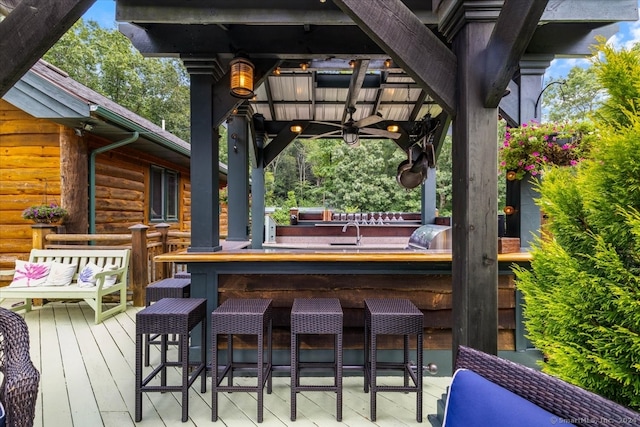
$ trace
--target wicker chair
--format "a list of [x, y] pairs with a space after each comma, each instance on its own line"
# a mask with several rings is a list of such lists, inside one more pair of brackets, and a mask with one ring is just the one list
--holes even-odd
[[4, 377], [0, 389], [0, 399], [6, 411], [6, 427], [28, 427], [33, 426], [40, 375], [31, 362], [29, 350], [29, 334], [27, 326], [23, 318], [19, 315], [7, 309], [0, 308], [0, 371]]
[[591, 392], [536, 370], [468, 347], [460, 346], [456, 358], [455, 368], [468, 369], [511, 392], [520, 396], [561, 419], [570, 421], [577, 425], [600, 426], [609, 426], [616, 423], [627, 425], [640, 425], [640, 414]]

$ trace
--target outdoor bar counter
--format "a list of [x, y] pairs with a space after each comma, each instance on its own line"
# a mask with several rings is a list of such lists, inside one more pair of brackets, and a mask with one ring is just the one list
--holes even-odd
[[[289, 331], [291, 306], [296, 297], [336, 297], [340, 299], [344, 314], [344, 334], [345, 362], [357, 364], [363, 347], [364, 301], [368, 298], [409, 298], [424, 314], [424, 350], [450, 350], [452, 343], [451, 327], [452, 322], [451, 272], [452, 258], [451, 251], [359, 248], [333, 249], [235, 249], [243, 245], [238, 242], [227, 242], [219, 252], [195, 252], [181, 251], [156, 256], [154, 261], [186, 264], [191, 275], [191, 297], [207, 298], [209, 315], [220, 303], [229, 298], [272, 298], [274, 308], [274, 326], [273, 341], [275, 358], [288, 357], [290, 341]], [[530, 260], [529, 252], [498, 254], [499, 276], [498, 285], [499, 329], [498, 344], [500, 350], [515, 350], [523, 338], [519, 305], [511, 267], [514, 263], [527, 266]], [[329, 337], [316, 336], [301, 343], [302, 348], [331, 349], [334, 341]], [[392, 350], [402, 348], [402, 339], [390, 338], [379, 344], [380, 348]], [[256, 343], [242, 342], [235, 347], [253, 347]]]

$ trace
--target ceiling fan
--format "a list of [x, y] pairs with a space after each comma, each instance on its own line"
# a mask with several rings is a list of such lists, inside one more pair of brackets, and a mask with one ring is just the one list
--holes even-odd
[[329, 122], [315, 121], [313, 122], [338, 127], [339, 129], [314, 136], [309, 139], [319, 139], [341, 134], [344, 141], [351, 146], [357, 146], [359, 143], [359, 137], [360, 133], [370, 135], [378, 136], [382, 138], [398, 139], [402, 135], [398, 132], [393, 132], [383, 129], [368, 127], [378, 123], [384, 120], [380, 114], [375, 114], [356, 121], [353, 118], [356, 108], [352, 106], [347, 109], [349, 115], [349, 119], [341, 124]]

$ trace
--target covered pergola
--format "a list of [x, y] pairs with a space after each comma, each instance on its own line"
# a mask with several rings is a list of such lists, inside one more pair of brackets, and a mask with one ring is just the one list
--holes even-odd
[[[467, 345], [491, 353], [497, 353], [497, 252], [497, 130], [499, 114], [513, 126], [539, 117], [543, 74], [553, 58], [588, 55], [597, 35], [608, 37], [617, 32], [617, 21], [638, 20], [637, 0], [283, 0], [116, 0], [116, 19], [121, 23], [119, 29], [144, 56], [180, 57], [191, 77], [191, 102], [192, 252], [220, 251], [218, 212], [218, 126], [227, 120], [229, 140], [229, 240], [253, 240], [252, 247], [260, 247], [264, 225], [264, 168], [296, 137], [317, 137], [335, 130], [348, 119], [348, 108], [355, 107], [354, 120], [380, 115], [359, 137], [381, 137], [389, 124], [398, 124], [400, 136], [395, 141], [405, 152], [426, 138], [437, 148], [451, 125], [453, 140], [453, 345]], [[94, 0], [21, 0], [0, 26], [0, 96], [91, 6]], [[238, 55], [245, 55], [255, 66], [255, 97], [247, 100], [230, 96], [229, 62]], [[423, 221], [430, 221], [435, 207], [435, 173], [423, 186]], [[530, 233], [525, 206], [511, 219], [525, 243]], [[194, 286], [205, 285], [207, 274], [194, 274], [191, 279]], [[520, 203], [519, 189], [511, 187], [508, 195], [513, 203]], [[248, 203], [250, 181], [252, 204]]]

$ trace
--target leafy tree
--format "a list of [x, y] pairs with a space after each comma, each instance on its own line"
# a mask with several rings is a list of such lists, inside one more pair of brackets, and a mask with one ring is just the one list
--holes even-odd
[[579, 121], [588, 120], [595, 110], [602, 104], [605, 94], [605, 92], [597, 79], [593, 68], [574, 67], [569, 72], [566, 78], [562, 79], [551, 79], [543, 95], [543, 102], [544, 110], [548, 110], [548, 117], [550, 122]]
[[[545, 235], [533, 244], [531, 270], [515, 266], [518, 287], [525, 295], [525, 316], [530, 339], [546, 356], [545, 371], [635, 409], [640, 408], [640, 266], [640, 168], [640, 117], [635, 109], [637, 101], [635, 79], [621, 77], [620, 70], [637, 76], [640, 51], [617, 51], [602, 45], [603, 55], [596, 64], [599, 81], [607, 90], [610, 98], [597, 114], [605, 120], [597, 123], [602, 136], [591, 152], [592, 157], [575, 168], [554, 168], [546, 173], [538, 188], [540, 196], [537, 202], [549, 219]], [[624, 98], [617, 104], [610, 102], [623, 94]]]
[[452, 148], [452, 140], [451, 136], [447, 135], [444, 141], [436, 164], [437, 168], [437, 186], [436, 190], [437, 198], [437, 207], [439, 212], [439, 216], [451, 216], [452, 212], [452, 158], [451, 154]]
[[164, 121], [166, 130], [189, 142], [190, 126], [189, 80], [186, 71], [179, 60], [163, 58], [145, 58], [134, 48], [126, 37], [115, 29], [111, 30], [102, 28], [94, 21], [85, 22], [81, 19], [45, 54], [44, 59], [67, 72], [75, 80], [100, 93], [128, 109], [159, 125]]

